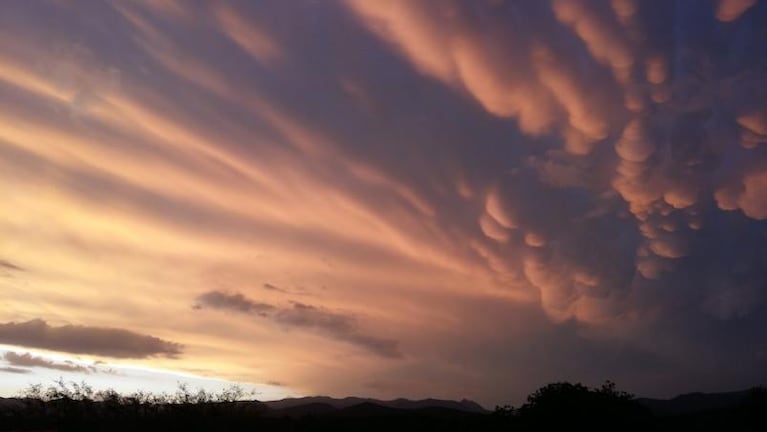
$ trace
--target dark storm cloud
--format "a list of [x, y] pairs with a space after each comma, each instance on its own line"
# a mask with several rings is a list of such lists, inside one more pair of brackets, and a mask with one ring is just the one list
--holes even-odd
[[[481, 10], [459, 1], [448, 6], [404, 1], [381, 3], [349, 0], [347, 4], [365, 26], [416, 71], [474, 99], [491, 116], [513, 120], [528, 139], [506, 139], [519, 154], [502, 155], [490, 146], [497, 138], [479, 130], [470, 139], [485, 151], [497, 154], [508, 168], [497, 171], [470, 153], [461, 155], [468, 191], [480, 188], [480, 198], [485, 198], [485, 212], [475, 217], [484, 238], [477, 250], [508, 285], [528, 284], [540, 292], [543, 309], [555, 320], [575, 319], [592, 323], [611, 321], [626, 313], [644, 313], [648, 305], [635, 301], [643, 285], [665, 285], [663, 274], [676, 272], [696, 279], [697, 275], [684, 258], [716, 247], [716, 243], [699, 240], [724, 227], [707, 225], [714, 208], [743, 211], [741, 223], [759, 229], [767, 200], [763, 186], [763, 149], [755, 147], [763, 140], [764, 45], [755, 42], [763, 36], [764, 4], [711, 2], [697, 9], [680, 2], [657, 3], [565, 1], [517, 3], [501, 2]], [[442, 154], [461, 148], [449, 139], [440, 141]], [[724, 102], [721, 109], [712, 108], [715, 99]], [[731, 28], [731, 33], [717, 33], [723, 28]], [[693, 290], [701, 284], [684, 284]]]
[[[353, 100], [367, 99], [354, 110], [325, 110], [311, 118], [312, 104], [297, 104], [290, 109], [334, 135], [336, 141], [415, 186], [425, 197], [444, 197], [435, 203], [442, 224], [464, 227], [478, 243], [477, 252], [510, 289], [522, 284], [538, 290], [546, 316], [569, 326], [572, 319], [590, 331], [572, 330], [540, 338], [566, 346], [575, 371], [591, 357], [610, 358], [614, 340], [632, 340], [635, 348], [621, 351], [611, 370], [641, 388], [641, 379], [630, 376], [641, 358], [654, 366], [638, 374], [658, 376], [665, 370], [677, 370], [677, 388], [707, 382], [711, 388], [728, 383], [705, 373], [730, 358], [740, 358], [747, 364], [732, 381], [765, 380], [758, 367], [767, 347], [757, 336], [765, 317], [767, 185], [765, 173], [767, 47], [764, 43], [767, 12], [764, 2], [710, 1], [694, 5], [681, 2], [498, 2], [482, 8], [466, 2], [450, 3], [348, 1], [349, 9], [382, 45], [364, 51], [364, 37], [347, 43], [366, 60], [356, 63], [341, 57], [309, 77], [301, 95], [314, 94], [318, 105], [335, 99], [316, 90], [314, 83], [329, 81], [340, 71], [360, 77]], [[472, 215], [459, 198], [453, 201], [439, 185], [451, 184], [476, 207], [477, 200], [485, 211]], [[711, 362], [686, 370], [682, 365], [704, 353]], [[295, 54], [291, 60], [306, 67], [317, 59]], [[290, 36], [282, 36], [285, 51], [295, 53]], [[496, 351], [488, 343], [473, 362]], [[654, 380], [647, 392], [662, 392], [663, 384]], [[509, 362], [526, 354], [510, 350], [505, 357]], [[366, 68], [366, 64], [387, 63], [387, 70]], [[395, 85], [386, 78], [394, 72], [402, 79]], [[486, 111], [491, 119], [483, 118], [472, 106]], [[381, 119], [399, 119], [396, 127]], [[490, 368], [497, 371], [506, 368], [498, 362]], [[598, 377], [598, 367], [587, 374]], [[410, 66], [413, 76], [401, 71]]]
[[[705, 1], [695, 6], [683, 2], [577, 1], [498, 2], [486, 7], [458, 1], [449, 5], [410, 1], [332, 3], [321, 10], [313, 6], [238, 4], [217, 13], [218, 24], [237, 50], [227, 53], [233, 58], [254, 57], [258, 66], [222, 69], [240, 91], [257, 88], [260, 95], [333, 143], [335, 155], [365, 162], [410, 188], [434, 209], [436, 225], [451, 233], [450, 241], [469, 246], [473, 259], [482, 262], [508, 290], [535, 291], [545, 315], [562, 326], [581, 325], [586, 329], [547, 333], [540, 338], [560, 347], [576, 365], [612, 355], [608, 344], [627, 339], [639, 346], [618, 361], [630, 370], [631, 358], [653, 358], [651, 374], [711, 351], [711, 365], [726, 358], [748, 359], [742, 375], [761, 376], [753, 366], [765, 348], [755, 335], [764, 315], [767, 244], [765, 240], [765, 100], [765, 5], [746, 1]], [[302, 304], [276, 308], [270, 315], [275, 322], [347, 338], [353, 326], [344, 318]], [[341, 168], [333, 181], [383, 208], [387, 194], [364, 188]], [[309, 38], [275, 24], [289, 18], [315, 37]], [[488, 343], [471, 362], [481, 363], [497, 350]], [[703, 368], [678, 375], [691, 383], [703, 378]], [[250, 304], [234, 297], [230, 309], [252, 313]], [[246, 22], [259, 43], [245, 44]], [[508, 350], [504, 359], [525, 358], [524, 352]], [[592, 338], [588, 349], [580, 347], [582, 334]], [[735, 335], [745, 335], [741, 346], [732, 346]], [[496, 372], [507, 366], [488, 361]], [[565, 365], [541, 362], [554, 370]], [[210, 48], [203, 56], [219, 58]]]
[[[1, 138], [12, 142], [33, 128], [13, 127], [48, 111], [51, 97], [64, 98], [64, 112], [86, 117], [90, 106], [142, 127], [110, 134], [102, 118], [87, 123], [96, 143], [109, 142], [118, 156], [67, 146], [74, 155], [91, 158], [87, 167], [69, 161], [52, 146], [0, 146], [0, 176], [10, 172], [26, 180], [48, 172], [60, 193], [113, 209], [128, 209], [145, 223], [207, 243], [225, 239], [311, 255], [332, 257], [339, 279], [345, 270], [371, 282], [343, 313], [320, 304], [266, 304], [240, 294], [214, 291], [201, 295], [195, 305], [264, 318], [287, 329], [306, 330], [355, 345], [383, 357], [398, 357], [400, 341], [414, 362], [397, 362], [375, 382], [396, 396], [416, 388], [457, 396], [477, 385], [477, 395], [492, 405], [520, 387], [519, 398], [544, 382], [561, 379], [602, 381], [607, 376], [643, 394], [670, 395], [675, 391], [745, 387], [765, 381], [767, 297], [767, 2], [748, 0], [654, 1], [610, 0], [492, 1], [349, 0], [333, 2], [232, 2], [180, 11], [150, 3], [103, 3], [86, 15], [73, 6], [40, 13], [39, 3], [23, 2], [0, 16], [20, 15], [23, 19], [0, 18], [12, 34], [26, 34], [36, 28], [90, 43], [90, 50], [69, 48], [56, 66], [41, 71], [17, 65], [45, 63], [44, 50], [3, 47], [10, 60], [0, 68], [4, 82], [36, 95], [8, 99], [8, 125]], [[354, 313], [355, 301], [362, 308], [382, 302], [397, 340], [382, 339], [362, 331]], [[259, 273], [264, 295], [295, 294], [277, 275]], [[44, 122], [84, 140], [83, 127], [66, 116], [52, 116]], [[177, 196], [164, 189], [173, 170], [197, 180]], [[114, 81], [97, 60], [118, 68], [124, 92], [114, 92]], [[387, 290], [399, 280], [430, 279], [427, 288], [403, 285], [395, 294]], [[338, 390], [346, 377], [329, 376], [318, 391]], [[438, 278], [459, 267], [458, 289]], [[108, 168], [134, 158], [140, 163], [112, 173]], [[365, 215], [354, 231], [346, 218], [359, 213]], [[52, 91], [41, 82], [52, 75], [58, 83]], [[112, 112], [111, 106], [151, 108]], [[491, 292], [489, 301], [464, 300]], [[420, 265], [434, 256], [441, 266]], [[348, 382], [370, 381], [350, 373]], [[257, 182], [260, 173], [278, 183]], [[316, 226], [344, 229], [331, 232], [316, 230]], [[40, 48], [56, 37], [40, 37]], [[241, 186], [242, 195], [225, 196]], [[288, 199], [268, 201], [283, 192]]]
[[20, 354], [13, 352], [7, 352], [3, 358], [12, 366], [29, 368], [30, 367], [36, 367], [56, 370], [70, 372], [90, 373], [96, 371], [95, 367], [89, 367], [69, 361], [58, 362], [50, 360], [27, 353]]
[[177, 343], [119, 328], [97, 327], [72, 325], [56, 326], [48, 325], [44, 320], [37, 319], [20, 323], [10, 322], [0, 324], [0, 343], [34, 348], [38, 348], [77, 354], [88, 354], [119, 358], [137, 358], [160, 357], [177, 358], [181, 353], [183, 346]]
[[342, 314], [302, 303], [294, 302], [290, 308], [282, 308], [274, 317], [277, 322], [292, 327], [312, 329], [336, 339], [356, 345], [382, 357], [395, 358], [403, 357], [398, 347], [398, 342], [394, 340], [375, 337], [361, 332], [354, 316]]
[[279, 307], [269, 304], [254, 301], [239, 293], [228, 293], [217, 291], [209, 291], [197, 297], [196, 309], [208, 308], [234, 311], [263, 317], [288, 328], [304, 329], [313, 331], [336, 340], [352, 344], [378, 356], [389, 358], [399, 358], [403, 356], [399, 350], [397, 341], [369, 335], [362, 331], [355, 316], [332, 311], [320, 307], [294, 302], [288, 307]]
[[237, 293], [227, 293], [216, 291], [212, 291], [201, 295], [197, 299], [199, 307], [205, 306], [217, 309], [226, 309], [246, 313], [252, 313], [264, 316], [269, 312], [273, 311], [275, 307], [269, 304], [252, 301], [241, 294]]

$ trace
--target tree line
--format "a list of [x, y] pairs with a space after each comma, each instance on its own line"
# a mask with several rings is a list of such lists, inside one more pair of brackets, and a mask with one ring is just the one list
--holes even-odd
[[0, 431], [15, 431], [160, 431], [405, 431], [410, 430], [475, 431], [580, 430], [594, 431], [685, 430], [717, 430], [736, 431], [767, 430], [767, 389], [755, 388], [738, 404], [722, 409], [706, 410], [678, 415], [659, 416], [629, 393], [618, 390], [613, 382], [607, 381], [601, 387], [591, 388], [578, 383], [560, 382], [543, 386], [528, 396], [526, 402], [519, 407], [499, 406], [489, 413], [473, 413], [435, 407], [410, 410], [401, 410], [366, 404], [345, 409], [290, 411], [274, 410], [252, 399], [254, 395], [235, 385], [216, 392], [194, 389], [182, 383], [171, 393], [135, 392], [123, 395], [111, 389], [96, 391], [86, 383], [66, 382], [61, 379], [48, 386], [32, 385], [16, 398], [0, 400]]

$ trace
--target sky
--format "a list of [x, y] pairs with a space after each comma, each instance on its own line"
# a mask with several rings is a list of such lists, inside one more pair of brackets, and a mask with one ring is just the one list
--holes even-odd
[[264, 399], [306, 395], [471, 399], [487, 406], [522, 403], [526, 395], [545, 383], [566, 380], [597, 386], [607, 379], [640, 396], [669, 397], [683, 392], [736, 390], [767, 383], [767, 72], [767, 2], [752, 0], [465, 0], [125, 1], [9, 0], [0, 3], [0, 393], [12, 396], [31, 383], [48, 383], [56, 377], [124, 390], [167, 391], [181, 381], [210, 390], [238, 382]]

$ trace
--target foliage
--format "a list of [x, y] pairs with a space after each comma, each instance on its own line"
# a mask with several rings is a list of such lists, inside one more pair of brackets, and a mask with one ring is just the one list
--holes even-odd
[[611, 430], [766, 430], [767, 392], [764, 388], [755, 388], [746, 394], [742, 402], [730, 408], [662, 417], [654, 416], [630, 394], [616, 389], [615, 383], [608, 381], [598, 388], [590, 388], [579, 383], [557, 382], [542, 387], [530, 394], [522, 407], [498, 406], [491, 415], [439, 410], [402, 411], [363, 406], [349, 412], [333, 411], [323, 414], [312, 413], [292, 414], [271, 410], [259, 402], [245, 399], [251, 395], [238, 386], [231, 386], [216, 394], [180, 383], [175, 392], [155, 394], [141, 391], [123, 395], [111, 389], [95, 391], [88, 383], [66, 382], [60, 379], [46, 387], [38, 384], [30, 385], [14, 403], [0, 405], [0, 430], [111, 431], [230, 431], [253, 430], [280, 431], [381, 431], [404, 430], [475, 431], [530, 431], [563, 429], [596, 431]]
[[95, 391], [91, 386], [84, 382], [65, 381], [61, 377], [45, 388], [40, 384], [32, 384], [22, 391], [20, 397], [24, 399], [47, 402], [60, 401], [98, 402], [122, 405], [149, 404], [199, 404], [219, 402], [234, 402], [253, 395], [253, 392], [246, 392], [241, 386], [234, 384], [216, 393], [209, 392], [202, 388], [193, 391], [186, 383], [179, 382], [176, 390], [173, 394], [165, 393], [153, 393], [140, 390], [126, 395], [122, 395], [113, 389]]
[[607, 380], [600, 388], [590, 388], [579, 383], [560, 382], [549, 384], [538, 389], [527, 397], [526, 403], [519, 408], [506, 406], [496, 408], [495, 415], [506, 419], [520, 428], [585, 427], [590, 430], [634, 430], [646, 425], [650, 414], [635, 401], [633, 395], [616, 389], [615, 383]]
[[[5, 427], [22, 430], [33, 430], [54, 427], [58, 430], [134, 430], [137, 425], [153, 424], [160, 428], [176, 429], [169, 424], [186, 425], [188, 430], [197, 430], [201, 427], [221, 429], [210, 422], [226, 417], [228, 422], [239, 425], [243, 419], [243, 406], [240, 401], [252, 394], [235, 384], [216, 393], [200, 389], [192, 390], [186, 383], [179, 383], [175, 393], [154, 393], [139, 391], [123, 395], [112, 389], [96, 391], [85, 382], [68, 382], [60, 379], [45, 387], [39, 384], [30, 385], [19, 395], [23, 405], [0, 413], [0, 431]], [[251, 417], [259, 413], [249, 412]]]

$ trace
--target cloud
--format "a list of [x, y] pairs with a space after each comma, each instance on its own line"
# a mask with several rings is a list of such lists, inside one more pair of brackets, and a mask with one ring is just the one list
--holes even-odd
[[283, 288], [282, 288], [270, 283], [264, 283], [263, 282], [262, 287], [266, 290], [277, 292], [285, 294], [289, 294], [292, 292]]
[[396, 340], [381, 338], [363, 333], [359, 329], [356, 320], [353, 316], [330, 311], [302, 303], [294, 302], [291, 308], [282, 309], [275, 316], [276, 322], [292, 327], [312, 329], [335, 339], [347, 342], [365, 349], [379, 356], [389, 358], [399, 358], [403, 356], [398, 347], [398, 343]]
[[20, 354], [13, 352], [7, 352], [3, 357], [10, 365], [20, 367], [36, 367], [56, 370], [70, 372], [90, 373], [96, 371], [95, 367], [90, 367], [74, 363], [70, 361], [57, 362], [33, 355], [29, 353]]
[[128, 330], [116, 328], [81, 326], [74, 325], [54, 326], [49, 325], [44, 320], [37, 319], [24, 322], [9, 322], [0, 324], [0, 343], [78, 354], [87, 354], [119, 358], [144, 358], [160, 356], [170, 358], [177, 358], [181, 353], [182, 345], [155, 337], [138, 333]]
[[4, 277], [11, 278], [15, 276], [13, 274], [26, 271], [25, 269], [9, 261], [0, 259], [0, 277]]
[[21, 267], [9, 261], [0, 259], [0, 268], [7, 270], [16, 271], [22, 271], [25, 270]]
[[714, 197], [719, 208], [723, 210], [740, 210], [748, 217], [759, 220], [767, 219], [767, 167], [762, 160], [755, 163], [749, 163], [740, 173], [736, 174], [736, 178], [727, 182], [714, 192]]
[[716, 8], [716, 18], [721, 21], [727, 22], [731, 22], [736, 20], [750, 8], [756, 4], [756, 0], [718, 0]]
[[599, 13], [597, 8], [581, 0], [554, 0], [552, 6], [555, 15], [558, 20], [572, 28], [578, 36], [582, 39], [591, 55], [598, 61], [611, 67], [617, 80], [622, 81], [626, 80], [634, 60], [625, 36], [618, 25], [603, 14]]
[[357, 319], [353, 316], [298, 302], [293, 302], [289, 307], [278, 307], [268, 304], [256, 302], [239, 293], [225, 293], [217, 291], [209, 291], [197, 297], [198, 308], [209, 308], [234, 311], [266, 318], [285, 327], [310, 330], [334, 339], [352, 344], [376, 355], [387, 358], [399, 358], [403, 356], [399, 350], [397, 341], [373, 336], [365, 333], [360, 329]]
[[227, 4], [221, 3], [215, 6], [214, 11], [214, 15], [222, 31], [244, 50], [264, 64], [268, 64], [279, 60], [282, 56], [280, 49], [272, 38], [261, 29], [255, 26], [252, 21], [242, 17], [240, 12], [239, 12]]
[[197, 299], [199, 307], [205, 306], [218, 309], [226, 309], [244, 313], [252, 313], [265, 316], [276, 308], [269, 304], [252, 301], [241, 294], [237, 293], [225, 293], [216, 291], [212, 291], [200, 295]]
[[[557, 33], [543, 5], [528, 5], [522, 20], [518, 8], [500, 3], [494, 6], [494, 19], [481, 24], [474, 19], [472, 12], [466, 3], [457, 2], [450, 5], [430, 6], [425, 2], [392, 1], [386, 4], [352, 0], [345, 2], [368, 28], [411, 62], [417, 70], [475, 98], [490, 114], [506, 118], [516, 118], [522, 132], [535, 136], [557, 131], [567, 142], [566, 149], [575, 154], [588, 154], [599, 140], [605, 138], [609, 130], [607, 110], [610, 102], [601, 88], [591, 87], [575, 65], [576, 59], [556, 43], [537, 37], [541, 26]], [[595, 60], [612, 67], [621, 86], [633, 60], [617, 25], [604, 20], [587, 5], [576, 2], [554, 2], [553, 8], [558, 19], [574, 28], [583, 39]], [[513, 30], [502, 24], [504, 18], [515, 20], [517, 24]], [[503, 40], [504, 44], [493, 44], [492, 40]], [[533, 21], [539, 28], [531, 27]]]
[[31, 370], [22, 368], [12, 367], [0, 367], [0, 372], [6, 373], [21, 374], [27, 374], [32, 372]]
[[[182, 348], [140, 338], [119, 355], [141, 357], [143, 365], [194, 370], [227, 363], [227, 375], [257, 380], [288, 375], [296, 393], [355, 393], [375, 375], [385, 396], [477, 395], [491, 405], [514, 393], [505, 383], [533, 386], [556, 379], [615, 379], [663, 395], [694, 389], [745, 386], [764, 380], [767, 244], [765, 240], [767, 135], [765, 2], [711, 0], [707, 2], [605, 0], [450, 2], [349, 0], [341, 2], [243, 2], [179, 8], [177, 3], [117, 2], [78, 6], [26, 1], [4, 10], [0, 54], [0, 190], [0, 255], [31, 271], [17, 271], [0, 262], [3, 309], [38, 316], [70, 317], [183, 341], [195, 355], [169, 361]], [[50, 333], [67, 349], [96, 337], [82, 327], [42, 325], [39, 345], [51, 346]], [[375, 354], [338, 358], [338, 346], [331, 339]], [[195, 313], [189, 309], [189, 293], [202, 293], [195, 306], [227, 313]], [[251, 299], [229, 287], [253, 287]], [[121, 333], [108, 332], [104, 339], [117, 345]], [[289, 303], [305, 293], [312, 302]]]

